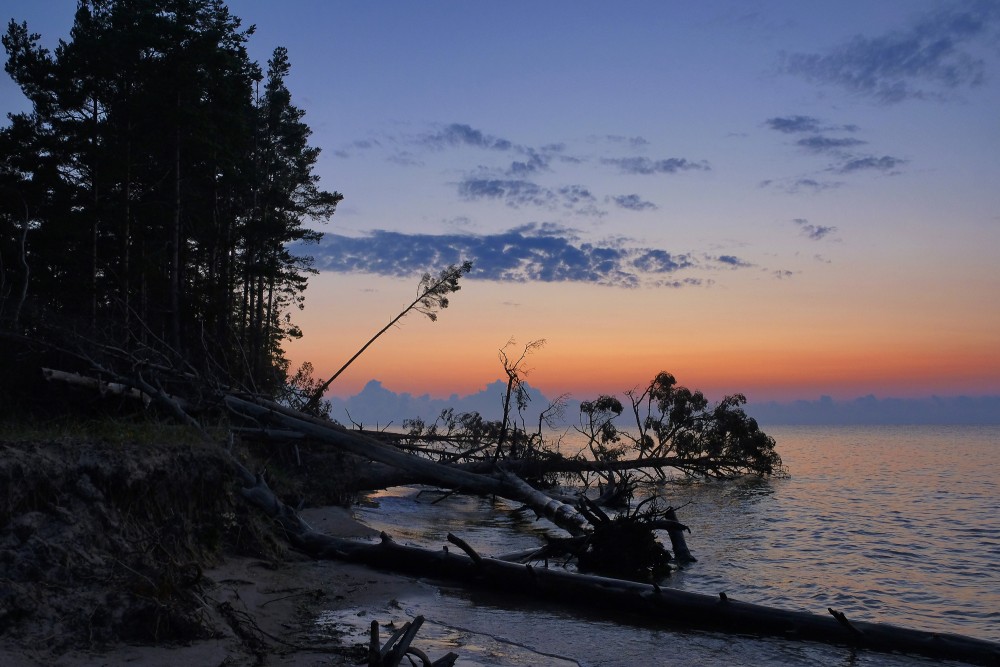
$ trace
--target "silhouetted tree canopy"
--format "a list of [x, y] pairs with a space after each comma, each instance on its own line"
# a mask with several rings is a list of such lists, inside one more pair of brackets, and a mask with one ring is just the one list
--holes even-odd
[[267, 392], [285, 380], [287, 365], [281, 344], [301, 333], [290, 316], [302, 303], [312, 260], [289, 253], [289, 244], [321, 238], [305, 224], [329, 219], [342, 195], [322, 190], [313, 171], [320, 149], [309, 146], [310, 132], [285, 83], [291, 67], [286, 49], [276, 48], [264, 71], [247, 56], [246, 45], [254, 28], [244, 29], [221, 0], [84, 0], [79, 3], [70, 37], [50, 53], [26, 24], [11, 20], [2, 39], [7, 56], [5, 68], [32, 105], [29, 113], [9, 114], [0, 136], [0, 329], [35, 337], [59, 328], [132, 353], [152, 349], [184, 359], [194, 367]]

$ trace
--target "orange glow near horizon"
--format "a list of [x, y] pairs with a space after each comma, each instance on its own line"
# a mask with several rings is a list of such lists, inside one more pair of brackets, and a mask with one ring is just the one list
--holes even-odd
[[[496, 354], [512, 336], [518, 343], [508, 351], [516, 357], [527, 342], [544, 338], [548, 343], [526, 359], [527, 382], [550, 397], [568, 393], [580, 400], [643, 386], [661, 369], [673, 373], [679, 383], [716, 399], [726, 394], [743, 393], [751, 400], [815, 399], [824, 394], [845, 400], [873, 393], [882, 397], [1000, 394], [999, 316], [985, 309], [976, 309], [977, 326], [967, 325], [974, 313], [879, 308], [863, 303], [859, 296], [824, 295], [822, 308], [794, 294], [795, 307], [777, 297], [764, 308], [748, 289], [718, 294], [705, 290], [622, 290], [593, 313], [587, 290], [571, 285], [500, 285], [469, 281], [435, 323], [414, 312], [378, 340], [331, 386], [331, 395], [352, 396], [373, 378], [393, 392], [444, 397], [474, 393], [505, 374]], [[308, 359], [314, 364], [317, 376], [328, 377], [413, 297], [413, 286], [406, 281], [321, 275], [309, 294], [309, 308], [298, 318], [307, 335], [288, 347], [294, 365]]]

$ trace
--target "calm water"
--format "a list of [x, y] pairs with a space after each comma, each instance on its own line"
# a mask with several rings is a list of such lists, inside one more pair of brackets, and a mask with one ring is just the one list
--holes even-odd
[[[678, 517], [693, 530], [687, 541], [698, 561], [665, 581], [667, 586], [715, 595], [722, 590], [734, 599], [823, 613], [831, 606], [853, 619], [886, 622], [919, 629], [954, 632], [1000, 642], [1000, 427], [808, 427], [768, 427], [792, 476], [753, 484], [745, 482], [679, 484], [668, 487], [670, 504], [681, 506]], [[853, 652], [843, 648], [770, 639], [741, 638], [709, 632], [683, 632], [618, 624], [596, 613], [585, 616], [501, 596], [428, 586], [427, 592], [379, 609], [330, 615], [325, 621], [356, 626], [359, 642], [372, 618], [399, 623], [421, 613], [428, 619], [417, 643], [435, 658], [451, 649], [460, 654], [459, 665], [701, 665], [768, 664], [791, 665], [933, 665], [919, 658]], [[406, 543], [441, 548], [449, 531], [458, 534], [483, 554], [497, 554], [536, 545], [547, 524], [513, 517], [508, 506], [470, 497], [452, 497], [432, 505], [439, 496], [403, 487], [373, 497], [374, 505], [357, 509], [358, 518]]]

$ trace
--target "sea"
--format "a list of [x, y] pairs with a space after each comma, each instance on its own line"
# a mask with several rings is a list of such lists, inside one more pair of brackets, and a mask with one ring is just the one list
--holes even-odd
[[[915, 629], [956, 633], [1000, 643], [1000, 426], [920, 426], [772, 426], [763, 429], [775, 439], [789, 475], [766, 480], [678, 481], [661, 489], [691, 531], [686, 540], [696, 560], [660, 582], [663, 586], [824, 615], [830, 607], [854, 620], [884, 622]], [[940, 664], [925, 658], [860, 651], [841, 646], [672, 628], [639, 619], [625, 622], [598, 609], [569, 609], [515, 596], [460, 588], [441, 582], [427, 582], [426, 591], [388, 601], [383, 609], [335, 611], [321, 616], [318, 625], [333, 624], [364, 642], [371, 619], [397, 626], [421, 614], [426, 618], [415, 644], [435, 659], [450, 651], [460, 654], [457, 665], [508, 667], [518, 665], [586, 666], [677, 665], [735, 666], [740, 665], [906, 666]], [[451, 531], [486, 556], [507, 553], [538, 545], [543, 533], [560, 534], [548, 522], [514, 512], [514, 504], [471, 496], [442, 494], [422, 487], [398, 487], [373, 494], [354, 509], [357, 518], [407, 544], [440, 549]], [[573, 434], [564, 436], [563, 451], [573, 450]]]

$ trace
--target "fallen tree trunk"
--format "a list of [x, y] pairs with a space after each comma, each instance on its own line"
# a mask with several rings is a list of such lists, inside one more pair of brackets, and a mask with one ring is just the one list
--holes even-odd
[[226, 404], [235, 412], [278, 423], [287, 428], [304, 433], [315, 439], [332, 444], [345, 451], [407, 471], [414, 475], [437, 484], [484, 495], [496, 495], [528, 505], [538, 514], [574, 535], [584, 534], [590, 528], [587, 519], [571, 506], [552, 499], [510, 473], [498, 470], [495, 475], [473, 473], [407, 453], [368, 437], [326, 421], [315, 419], [269, 402], [258, 400], [253, 401], [230, 395], [225, 397]]
[[101, 397], [108, 395], [114, 395], [141, 400], [146, 407], [152, 400], [150, 396], [129, 385], [117, 382], [102, 381], [98, 378], [46, 368], [41, 368], [44, 379], [50, 382], [57, 381], [97, 391]]
[[[473, 554], [467, 555], [400, 545], [383, 533], [381, 543], [363, 543], [316, 533], [289, 508], [277, 500], [261, 479], [254, 486], [243, 490], [243, 495], [281, 523], [292, 543], [315, 558], [342, 560], [393, 571], [490, 588], [509, 593], [523, 593], [552, 602], [622, 613], [616, 620], [635, 620], [645, 625], [655, 618], [672, 627], [692, 627], [744, 634], [748, 633], [835, 644], [883, 652], [899, 652], [984, 665], [1000, 665], [1000, 644], [954, 634], [920, 631], [887, 624], [848, 620], [845, 615], [830, 608], [830, 616], [775, 608], [733, 600], [721, 593], [718, 597], [628, 581], [518, 564]], [[449, 540], [471, 552], [461, 540]]]
[[329, 543], [315, 555], [320, 558], [333, 558], [410, 574], [464, 582], [508, 592], [518, 591], [556, 602], [585, 605], [587, 609], [614, 610], [639, 617], [643, 623], [657, 618], [672, 626], [693, 627], [730, 632], [749, 633], [838, 644], [884, 652], [901, 652], [986, 665], [1000, 665], [1000, 645], [958, 635], [926, 632], [886, 624], [847, 620], [842, 613], [830, 609], [830, 616], [772, 608], [761, 605], [634, 582], [517, 564], [485, 557], [475, 560], [468, 556], [401, 545], [384, 535], [380, 544], [364, 544], [342, 539]]
[[[598, 461], [553, 457], [536, 460], [516, 459], [506, 459], [502, 461], [504, 469], [523, 478], [538, 478], [552, 474], [620, 471], [671, 468], [681, 471], [697, 472], [700, 466], [719, 463], [716, 459], [702, 458], [694, 459], [678, 457], [639, 458], [608, 461]], [[392, 467], [378, 466], [362, 472], [352, 481], [355, 490], [373, 490], [399, 486], [435, 482], [411, 471]], [[479, 461], [441, 464], [450, 468], [478, 474], [490, 474], [495, 468], [495, 462], [488, 460]]]

